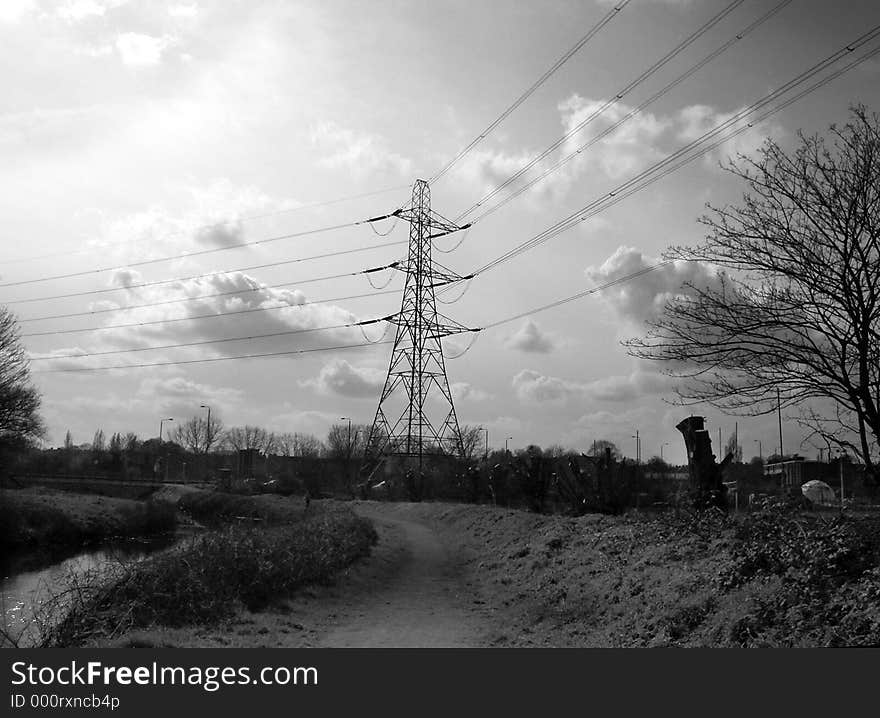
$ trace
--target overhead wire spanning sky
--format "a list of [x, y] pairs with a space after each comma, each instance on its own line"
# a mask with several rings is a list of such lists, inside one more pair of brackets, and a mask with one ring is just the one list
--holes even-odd
[[[750, 112], [727, 140], [670, 168], [667, 159], [880, 22], [874, 3], [848, 3], [845, 11], [802, 0], [787, 3], [674, 1], [428, 4], [305, 2], [294, 5], [113, 2], [13, 3], [0, 13], [0, 57], [19, 70], [0, 104], [0, 140], [7, 152], [0, 296], [24, 319], [25, 343], [35, 357], [34, 370], [73, 368], [131, 352], [138, 369], [36, 375], [54, 443], [70, 428], [76, 441], [88, 441], [95, 429], [151, 432], [158, 414], [186, 418], [211, 403], [228, 424], [256, 423], [276, 429], [321, 434], [341, 415], [369, 422], [387, 366], [388, 349], [355, 326], [398, 311], [396, 290], [374, 290], [360, 273], [401, 260], [406, 223], [347, 226], [400, 208], [415, 177], [435, 177], [434, 207], [447, 217], [480, 201], [483, 215], [443, 262], [464, 276], [501, 260], [518, 247], [529, 253], [475, 280], [447, 313], [467, 326], [497, 326], [448, 368], [461, 421], [486, 425], [492, 439], [513, 435], [512, 445], [557, 443], [586, 449], [597, 437], [611, 439], [632, 455], [630, 436], [640, 427], [645, 457], [669, 442], [665, 456], [684, 460], [674, 425], [681, 411], [662, 402], [671, 386], [656, 368], [628, 358], [617, 342], [636, 333], [664, 295], [705, 269], [658, 262], [664, 246], [699, 241], [703, 204], [736, 201], [743, 190], [716, 166], [729, 153], [754, 151], [765, 135], [789, 145], [800, 127], [811, 134], [846, 120], [848, 104], [859, 100], [878, 110], [879, 65], [873, 57], [779, 109], [760, 123]], [[750, 438], [772, 435], [761, 420], [739, 421], [747, 456]], [[732, 430], [734, 419], [707, 412], [711, 424]], [[466, 350], [469, 338], [450, 339], [450, 357]], [[312, 256], [307, 277], [291, 266]], [[489, 212], [480, 197], [502, 203]]]

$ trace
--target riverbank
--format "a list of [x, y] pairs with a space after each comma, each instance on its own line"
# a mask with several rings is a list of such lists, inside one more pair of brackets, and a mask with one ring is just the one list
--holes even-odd
[[0, 551], [5, 555], [35, 547], [48, 548], [80, 546], [104, 540], [120, 538], [134, 538], [173, 531], [177, 524], [177, 510], [171, 502], [156, 500], [140, 501], [89, 494], [82, 494], [37, 487], [20, 489], [5, 489], [0, 492]]
[[314, 501], [307, 510], [301, 499], [274, 497], [239, 497], [205, 492], [185, 497], [180, 506], [204, 519], [212, 518], [227, 522], [224, 527], [208, 531], [180, 546], [131, 565], [114, 567], [103, 575], [85, 577], [70, 588], [66, 617], [45, 634], [43, 646], [105, 645], [134, 630], [149, 644], [151, 632], [162, 627], [211, 626], [242, 612], [255, 612], [278, 604], [302, 586], [330, 582], [335, 573], [369, 552], [377, 537], [370, 522], [354, 515], [348, 507]]

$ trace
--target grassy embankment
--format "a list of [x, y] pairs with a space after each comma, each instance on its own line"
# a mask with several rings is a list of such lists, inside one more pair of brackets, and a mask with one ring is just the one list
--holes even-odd
[[20, 490], [3, 490], [0, 494], [0, 550], [6, 555], [20, 549], [36, 547], [45, 548], [77, 547], [86, 544], [112, 538], [131, 538], [172, 531], [177, 525], [177, 512], [172, 503], [161, 501], [142, 501], [66, 492], [34, 487]]
[[329, 581], [336, 572], [367, 553], [378, 538], [371, 524], [346, 508], [314, 502], [306, 512], [300, 499], [273, 497], [249, 497], [197, 491], [183, 496], [178, 505], [200, 522], [217, 527], [171, 551], [154, 555], [134, 565], [117, 567], [112, 574], [72, 587], [71, 594], [76, 596], [66, 618], [45, 635], [45, 646], [71, 646], [109, 642], [133, 630], [162, 626], [211, 625], [230, 618], [243, 609], [254, 611], [270, 606], [303, 585]]
[[467, 558], [467, 572], [486, 604], [494, 608], [496, 619], [490, 643], [497, 646], [811, 646], [880, 645], [880, 522], [874, 517], [818, 516], [776, 506], [742, 515], [671, 513], [657, 517], [590, 515], [578, 518], [547, 516], [482, 506], [408, 504], [388, 509], [432, 522], [451, 544], [460, 546]]

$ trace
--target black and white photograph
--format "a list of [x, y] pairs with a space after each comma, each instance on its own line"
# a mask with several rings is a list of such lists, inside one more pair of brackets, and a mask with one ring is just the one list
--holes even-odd
[[[8, 655], [49, 655], [20, 649], [479, 649], [481, 665], [512, 649], [753, 648], [880, 648], [880, 2], [864, 0], [0, 0], [0, 632]], [[65, 708], [64, 699], [29, 707]]]

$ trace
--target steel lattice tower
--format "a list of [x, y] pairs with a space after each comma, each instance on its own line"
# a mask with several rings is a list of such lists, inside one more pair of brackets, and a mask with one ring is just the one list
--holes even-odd
[[463, 448], [459, 425], [447, 376], [441, 342], [442, 337], [472, 330], [437, 313], [434, 288], [464, 279], [432, 260], [432, 241], [437, 237], [469, 227], [456, 225], [431, 210], [429, 184], [423, 180], [417, 180], [413, 187], [411, 204], [393, 214], [410, 223], [408, 259], [405, 267], [397, 267], [407, 273], [400, 312], [392, 319], [397, 325], [389, 368], [366, 446], [362, 474], [371, 475], [386, 456], [410, 457], [417, 461], [420, 474], [424, 455], [440, 452], [462, 456]]

